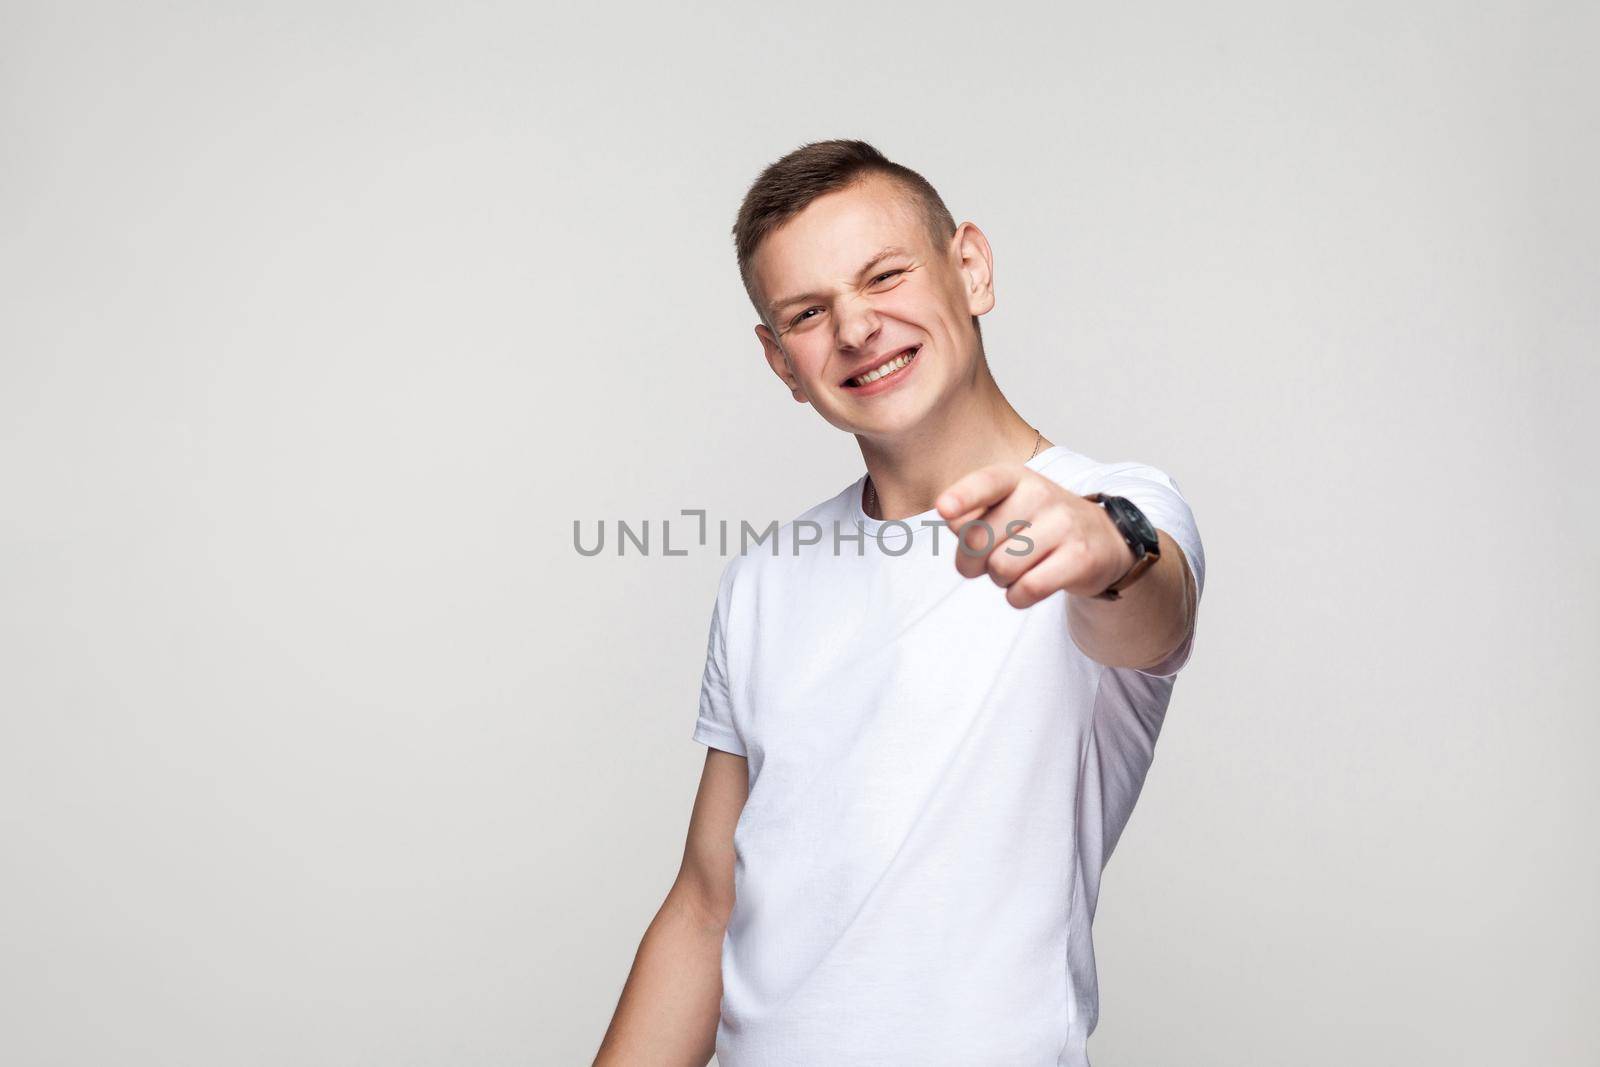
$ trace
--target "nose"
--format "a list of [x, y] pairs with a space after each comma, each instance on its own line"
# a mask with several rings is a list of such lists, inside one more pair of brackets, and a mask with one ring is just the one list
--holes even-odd
[[846, 298], [836, 309], [837, 341], [839, 348], [844, 351], [858, 351], [866, 349], [881, 329], [881, 322], [870, 301], [862, 297]]

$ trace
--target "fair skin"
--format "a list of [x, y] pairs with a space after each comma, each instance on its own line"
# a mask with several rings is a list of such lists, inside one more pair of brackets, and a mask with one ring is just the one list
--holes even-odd
[[721, 946], [734, 899], [734, 829], [747, 796], [747, 759], [716, 749], [708, 749], [692, 813], [683, 858], [677, 877], [645, 933], [624, 986], [616, 1012], [597, 1053], [594, 1067], [704, 1067], [713, 1054], [721, 997]]
[[[1134, 556], [1104, 509], [1022, 465], [1032, 449], [1051, 446], [1011, 406], [992, 377], [973, 321], [994, 307], [992, 249], [978, 226], [964, 221], [948, 240], [935, 239], [907, 195], [891, 180], [873, 176], [816, 199], [762, 242], [752, 262], [753, 289], [764, 321], [754, 328], [769, 367], [795, 401], [809, 404], [829, 423], [856, 436], [876, 496], [875, 517], [894, 520], [936, 510], [967, 547], [950, 555], [965, 578], [989, 577], [1010, 605], [1023, 610], [1058, 592], [1066, 592], [1066, 630], [1085, 655], [1110, 667], [1156, 666], [1180, 645], [1194, 623], [1193, 581], [1182, 552], [1166, 531], [1159, 531], [1160, 559], [1114, 601], [1092, 599], [1131, 568]], [[733, 899], [733, 832], [745, 799], [745, 758], [710, 749], [692, 819], [682, 870], [642, 942], [595, 1065], [704, 1065], [712, 1055], [721, 996], [720, 949]], [[861, 378], [915, 345], [915, 356], [893, 373], [865, 383]], [[1033, 546], [1025, 547], [1004, 533], [1022, 528]]]

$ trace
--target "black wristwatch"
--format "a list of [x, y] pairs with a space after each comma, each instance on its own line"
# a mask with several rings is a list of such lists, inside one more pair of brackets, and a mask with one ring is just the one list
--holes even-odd
[[1138, 507], [1124, 497], [1095, 493], [1085, 496], [1087, 500], [1102, 504], [1133, 553], [1135, 560], [1131, 568], [1104, 591], [1095, 595], [1095, 599], [1116, 600], [1120, 598], [1119, 592], [1134, 581], [1158, 561], [1160, 553], [1160, 545], [1157, 531]]

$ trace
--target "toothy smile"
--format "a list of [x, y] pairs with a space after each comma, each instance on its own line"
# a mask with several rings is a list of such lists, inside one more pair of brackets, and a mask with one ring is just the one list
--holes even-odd
[[912, 346], [870, 370], [847, 380], [845, 384], [850, 387], [859, 387], [873, 383], [896, 373], [911, 363], [920, 349], [920, 346]]

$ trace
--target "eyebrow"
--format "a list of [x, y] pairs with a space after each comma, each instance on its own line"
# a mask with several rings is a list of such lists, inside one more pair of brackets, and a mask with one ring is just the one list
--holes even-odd
[[[909, 253], [895, 246], [887, 246], [881, 250], [858, 270], [857, 275], [858, 280], [886, 259], [899, 255], [908, 257]], [[782, 310], [794, 304], [821, 298], [824, 294], [812, 292], [790, 296], [774, 303], [770, 306], [769, 313], [775, 322]]]

